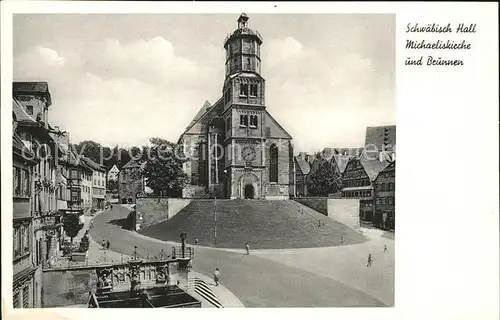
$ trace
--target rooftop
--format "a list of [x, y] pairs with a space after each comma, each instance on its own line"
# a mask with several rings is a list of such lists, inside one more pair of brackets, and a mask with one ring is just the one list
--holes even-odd
[[48, 83], [44, 81], [33, 81], [31, 82], [13, 82], [13, 95], [26, 94], [35, 94], [45, 96], [50, 107], [51, 103], [51, 97], [48, 86]]

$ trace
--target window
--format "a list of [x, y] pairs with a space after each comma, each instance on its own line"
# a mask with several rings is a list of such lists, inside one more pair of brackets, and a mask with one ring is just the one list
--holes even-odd
[[240, 115], [240, 127], [247, 127], [248, 125], [248, 116], [246, 115]]
[[13, 185], [14, 195], [16, 196], [20, 196], [21, 192], [21, 171], [19, 168], [15, 167], [13, 167]]
[[269, 181], [277, 183], [278, 181], [278, 148], [273, 144], [270, 148], [270, 156], [269, 177]]
[[389, 197], [388, 200], [388, 204], [393, 204], [393, 198]]
[[20, 300], [20, 293], [18, 292], [14, 294], [13, 301], [13, 308], [19, 308], [21, 307]]
[[229, 116], [226, 120], [226, 131], [229, 131], [231, 128], [231, 119]]
[[13, 258], [15, 259], [24, 256], [25, 254], [29, 254], [30, 250], [29, 245], [29, 226], [25, 226], [21, 225], [22, 226], [15, 226], [13, 232], [13, 249], [14, 253]]
[[258, 124], [258, 117], [255, 115], [251, 115], [250, 118], [250, 127], [255, 128], [257, 128]]
[[251, 84], [250, 87], [250, 96], [255, 97], [257, 97], [258, 85], [256, 84]]
[[240, 84], [240, 96], [248, 96], [248, 84], [242, 84], [244, 83]]
[[29, 284], [22, 289], [22, 296], [23, 304], [23, 308], [28, 308], [30, 307], [29, 298]]
[[250, 58], [247, 58], [246, 60], [245, 69], [247, 70], [251, 70], [251, 62]]
[[29, 115], [33, 115], [33, 106], [29, 105], [26, 106], [26, 111], [28, 114]]

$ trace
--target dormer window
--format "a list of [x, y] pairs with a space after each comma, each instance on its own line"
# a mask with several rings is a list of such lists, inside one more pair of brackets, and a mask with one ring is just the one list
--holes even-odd
[[248, 96], [248, 84], [240, 84], [240, 96]]

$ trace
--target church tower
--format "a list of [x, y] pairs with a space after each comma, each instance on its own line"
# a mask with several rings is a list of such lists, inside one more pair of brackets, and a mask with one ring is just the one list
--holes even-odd
[[249, 28], [247, 15], [243, 12], [237, 20], [237, 29], [225, 39], [224, 46], [226, 53], [225, 67], [227, 72], [223, 88], [224, 110], [222, 116], [225, 123], [225, 147], [226, 161], [225, 172], [227, 173], [226, 192], [231, 198], [259, 198], [264, 196], [262, 182], [266, 169], [266, 160], [264, 144], [266, 135], [265, 128], [265, 82], [261, 75], [261, 47], [263, 40], [258, 32]]
[[[264, 41], [258, 32], [249, 28], [249, 17], [243, 13], [238, 17], [236, 30], [226, 37], [223, 45], [226, 52], [225, 65], [225, 78], [222, 90], [222, 97], [213, 105], [205, 104], [178, 141], [186, 146], [193, 145], [190, 161], [186, 162], [184, 170], [191, 178], [190, 190], [197, 190], [202, 186], [212, 197], [236, 199], [285, 199], [289, 197], [293, 164], [293, 151], [291, 143], [292, 138], [278, 122], [269, 114], [265, 101], [265, 81], [261, 74], [261, 46]], [[186, 191], [187, 195], [196, 191]]]

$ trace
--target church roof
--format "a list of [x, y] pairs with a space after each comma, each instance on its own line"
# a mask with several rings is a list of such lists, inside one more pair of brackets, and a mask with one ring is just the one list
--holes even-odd
[[201, 108], [190, 123], [187, 128], [186, 131], [191, 127], [207, 112], [210, 107], [211, 109], [211, 103], [210, 105], [209, 101], [205, 101], [205, 102]]
[[267, 115], [277, 126], [286, 136], [286, 138], [291, 139], [292, 139], [291, 135], [284, 129], [276, 119], [272, 116], [271, 115], [266, 109], [265, 112]]

